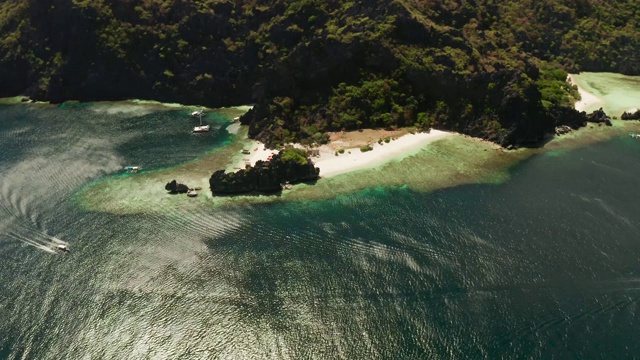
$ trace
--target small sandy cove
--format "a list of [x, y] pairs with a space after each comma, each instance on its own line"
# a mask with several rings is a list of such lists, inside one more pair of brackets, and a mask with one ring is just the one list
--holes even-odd
[[576, 85], [579, 93], [581, 97], [581, 100], [576, 102], [574, 106], [576, 110], [581, 111], [585, 111], [589, 108], [593, 106], [604, 102], [602, 99], [593, 94], [588, 92], [578, 85], [576, 81], [573, 78], [572, 74], [568, 74], [567, 80], [571, 85]]
[[[313, 163], [320, 169], [320, 176], [325, 178], [361, 169], [377, 167], [391, 161], [400, 160], [415, 153], [431, 142], [453, 135], [452, 133], [437, 130], [433, 130], [429, 132], [411, 133], [406, 129], [394, 130], [377, 130], [368, 129], [360, 131], [330, 133], [330, 142], [317, 148], [318, 153], [312, 156]], [[242, 164], [236, 165], [236, 170], [242, 165], [249, 164], [253, 166], [258, 160], [267, 160], [279, 151], [267, 149], [261, 142], [251, 141], [250, 154], [245, 155], [242, 160]], [[372, 146], [372, 150], [363, 152], [360, 148], [368, 145]], [[389, 138], [389, 143], [383, 140]], [[342, 154], [338, 152], [344, 150]]]

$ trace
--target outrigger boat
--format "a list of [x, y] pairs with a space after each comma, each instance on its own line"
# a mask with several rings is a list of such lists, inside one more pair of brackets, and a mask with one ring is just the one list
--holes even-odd
[[132, 172], [136, 172], [142, 168], [138, 166], [132, 166], [128, 165], [123, 168], [126, 171]]
[[193, 116], [202, 116], [204, 111], [204, 110], [200, 109], [202, 110], [197, 110], [191, 113], [190, 115]]

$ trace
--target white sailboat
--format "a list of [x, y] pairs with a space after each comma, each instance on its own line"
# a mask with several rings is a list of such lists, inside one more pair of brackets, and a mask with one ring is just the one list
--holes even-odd
[[198, 116], [200, 121], [200, 125], [195, 127], [194, 126], [193, 132], [199, 133], [200, 132], [206, 132], [210, 131], [210, 125], [202, 125], [202, 111], [198, 111], [200, 112], [196, 115]]

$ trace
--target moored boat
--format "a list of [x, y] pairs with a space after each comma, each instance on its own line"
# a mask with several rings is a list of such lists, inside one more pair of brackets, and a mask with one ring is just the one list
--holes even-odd
[[199, 117], [200, 125], [195, 127], [194, 126], [193, 132], [199, 133], [203, 132], [207, 132], [210, 131], [210, 125], [203, 125], [202, 122], [202, 111], [201, 111], [196, 115]]
[[200, 125], [202, 126], [197, 126], [193, 128], [193, 132], [199, 133], [200, 132], [206, 132], [210, 131], [210, 125]]

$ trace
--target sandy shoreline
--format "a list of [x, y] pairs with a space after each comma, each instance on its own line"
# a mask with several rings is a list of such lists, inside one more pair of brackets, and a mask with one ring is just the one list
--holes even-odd
[[581, 97], [581, 100], [577, 101], [574, 106], [576, 110], [580, 111], [584, 111], [597, 105], [604, 103], [604, 100], [592, 93], [588, 92], [584, 89], [578, 85], [578, 84], [574, 79], [572, 74], [567, 75], [567, 81], [571, 84], [577, 86], [579, 93]]
[[380, 145], [377, 141], [370, 146], [374, 149], [362, 153], [359, 147], [352, 147], [352, 144], [339, 143], [345, 149], [344, 153], [336, 155], [335, 143], [319, 147], [320, 155], [313, 158], [314, 163], [320, 170], [320, 176], [325, 178], [361, 169], [378, 167], [392, 161], [398, 161], [418, 151], [428, 144], [452, 135], [452, 133], [436, 130], [432, 130], [428, 133], [404, 134], [398, 138], [391, 140], [387, 143], [383, 141]]
[[[409, 133], [409, 129], [389, 130], [378, 130], [366, 129], [358, 131], [330, 133], [330, 142], [317, 148], [319, 153], [312, 157], [313, 162], [320, 170], [320, 177], [326, 178], [359, 170], [379, 167], [393, 161], [399, 161], [418, 152], [430, 143], [455, 134], [438, 130], [432, 130], [427, 133]], [[236, 171], [248, 165], [254, 166], [258, 160], [266, 161], [279, 151], [266, 148], [260, 141], [247, 140], [243, 148], [250, 153], [235, 158], [227, 171]], [[582, 98], [574, 104], [577, 111], [586, 111], [606, 102], [603, 99], [579, 86], [573, 74], [568, 74], [567, 81], [571, 84], [576, 85]], [[370, 144], [373, 150], [362, 152], [359, 148]], [[238, 131], [234, 128], [229, 128], [234, 132]], [[295, 147], [303, 147], [297, 143]], [[389, 143], [382, 140], [390, 139]]]
[[[359, 170], [379, 167], [393, 161], [398, 161], [414, 154], [432, 142], [454, 135], [453, 133], [437, 130], [432, 130], [427, 133], [409, 133], [409, 129], [389, 130], [378, 130], [366, 129], [358, 131], [330, 133], [330, 142], [317, 148], [319, 153], [312, 157], [313, 162], [320, 170], [320, 177], [326, 178]], [[236, 171], [248, 165], [254, 166], [258, 160], [266, 161], [279, 151], [266, 148], [261, 142], [247, 139], [244, 149], [250, 152], [234, 159], [227, 171]], [[574, 104], [577, 111], [587, 111], [605, 103], [603, 99], [579, 86], [573, 74], [568, 74], [567, 81], [571, 84], [576, 85], [582, 98]], [[373, 150], [362, 152], [359, 148], [370, 144]], [[234, 132], [238, 131], [234, 128], [229, 128]], [[297, 143], [295, 147], [303, 147]], [[389, 143], [382, 140], [390, 139]]]
[[[316, 148], [320, 153], [312, 157], [312, 161], [320, 170], [320, 177], [325, 178], [363, 169], [377, 167], [392, 161], [398, 161], [415, 153], [430, 143], [453, 135], [453, 133], [437, 130], [433, 130], [429, 132], [411, 133], [406, 129], [392, 131], [382, 130], [369, 130], [359, 132], [332, 133], [331, 142]], [[247, 139], [243, 147], [249, 154], [243, 153], [234, 158], [227, 169], [228, 172], [234, 172], [243, 168], [247, 165], [254, 166], [257, 161], [268, 161], [270, 157], [278, 153], [278, 150], [269, 149], [261, 142]], [[362, 152], [359, 148], [369, 144], [373, 150]], [[239, 130], [232, 126], [227, 130], [234, 133]], [[377, 140], [389, 138], [389, 142]], [[343, 153], [336, 154], [340, 149], [344, 149]], [[295, 143], [294, 147], [305, 148]]]

